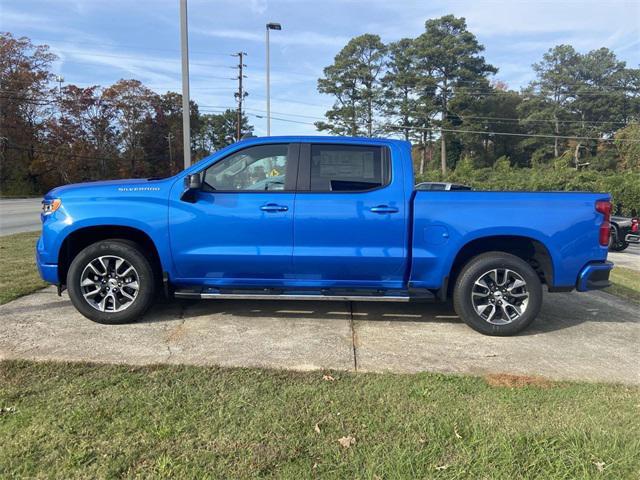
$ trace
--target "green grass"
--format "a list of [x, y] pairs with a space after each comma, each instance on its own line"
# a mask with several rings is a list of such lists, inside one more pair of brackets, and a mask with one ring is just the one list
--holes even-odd
[[[264, 370], [166, 366], [139, 367], [6, 361], [0, 363], [0, 431], [0, 478], [112, 478], [116, 477], [195, 478], [479, 478], [637, 478], [640, 466], [640, 388], [578, 383], [542, 383], [517, 387], [492, 386], [481, 378], [427, 374], [411, 375], [331, 373], [335, 381], [323, 380], [323, 372], [298, 373]], [[345, 449], [337, 440], [349, 435], [356, 443]], [[507, 385], [521, 384], [507, 377]]]
[[628, 268], [616, 266], [612, 271], [610, 278], [613, 284], [606, 291], [615, 295], [640, 303], [640, 272]]
[[28, 232], [4, 236], [0, 236], [0, 290], [0, 305], [19, 297], [33, 292], [46, 286], [45, 282], [40, 279], [35, 262], [35, 246], [40, 232]]

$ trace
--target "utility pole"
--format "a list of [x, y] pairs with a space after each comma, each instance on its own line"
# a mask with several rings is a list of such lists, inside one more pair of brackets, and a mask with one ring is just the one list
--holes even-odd
[[60, 75], [56, 75], [55, 80], [58, 84], [59, 85], [58, 90], [58, 94], [61, 99], [61, 94], [62, 84], [64, 81], [64, 77]]
[[244, 98], [249, 94], [243, 90], [243, 78], [247, 78], [243, 73], [243, 68], [247, 66], [243, 62], [244, 56], [248, 54], [245, 52], [239, 52], [232, 55], [238, 57], [238, 91], [235, 95], [238, 103], [237, 115], [236, 138], [237, 141], [240, 141], [242, 137], [243, 102]]
[[64, 81], [64, 77], [60, 75], [56, 75], [55, 80], [58, 84], [58, 99], [57, 97], [58, 103], [60, 116], [61, 120], [63, 118], [62, 109], [62, 84]]
[[184, 168], [187, 169], [191, 164], [191, 158], [190, 113], [189, 80], [188, 40], [187, 2], [187, 0], [180, 0], [181, 53], [182, 61], [182, 104], [183, 126], [183, 140], [184, 162]]
[[172, 148], [172, 142], [173, 134], [169, 132], [166, 137], [168, 143], [169, 151], [170, 162], [169, 163], [170, 175], [174, 175], [173, 153]]

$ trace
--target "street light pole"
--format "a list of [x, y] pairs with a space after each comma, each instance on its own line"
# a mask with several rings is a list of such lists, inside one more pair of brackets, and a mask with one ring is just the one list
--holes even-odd
[[191, 152], [190, 148], [191, 144], [190, 127], [190, 109], [189, 86], [189, 71], [188, 48], [188, 33], [187, 10], [187, 0], [180, 0], [181, 53], [182, 61], [182, 103], [183, 125], [183, 141], [184, 163], [184, 169], [188, 168], [191, 164]]
[[269, 34], [270, 30], [282, 30], [282, 26], [278, 23], [271, 22], [266, 24], [266, 94], [267, 104], [266, 108], [267, 112], [267, 136], [270, 136], [271, 132], [270, 125], [271, 120], [270, 107], [270, 47]]

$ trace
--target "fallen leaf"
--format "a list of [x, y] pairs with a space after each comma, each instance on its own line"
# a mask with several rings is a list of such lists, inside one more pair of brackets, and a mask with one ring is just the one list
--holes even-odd
[[316, 422], [314, 429], [316, 433], [320, 433], [321, 431], [318, 424]]
[[314, 463], [312, 467], [312, 469], [317, 469], [318, 465], [318, 463]]
[[445, 470], [449, 468], [450, 466], [449, 464], [445, 464], [445, 465], [436, 466], [435, 469], [441, 471], [441, 470]]
[[356, 439], [350, 435], [349, 435], [345, 437], [341, 437], [338, 441], [343, 448], [348, 448], [356, 443]]
[[423, 438], [419, 438], [419, 440], [418, 440], [420, 444], [425, 444], [426, 442], [427, 441]]
[[335, 378], [330, 375], [326, 374], [324, 375], [323, 375], [322, 379], [326, 381], [335, 381]]
[[16, 411], [15, 407], [1, 407], [0, 410], [0, 414], [11, 413], [15, 413]]
[[454, 433], [456, 437], [456, 438], [461, 439], [462, 439], [462, 437], [459, 433], [457, 427], [457, 425], [454, 425]]
[[605, 468], [605, 462], [593, 462], [593, 463], [596, 467], [599, 472], [603, 472]]

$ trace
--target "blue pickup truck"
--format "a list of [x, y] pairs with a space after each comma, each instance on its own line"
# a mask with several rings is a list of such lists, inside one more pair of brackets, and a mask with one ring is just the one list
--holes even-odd
[[158, 295], [196, 299], [267, 299], [396, 301], [453, 300], [454, 309], [467, 324], [484, 335], [512, 335], [532, 323], [541, 308], [543, 283], [550, 292], [606, 288], [613, 264], [607, 261], [611, 205], [608, 193], [555, 193], [415, 190], [410, 143], [400, 140], [295, 136], [246, 139], [223, 149], [173, 177], [162, 179], [117, 180], [63, 186], [50, 191], [43, 200], [42, 235], [37, 244], [37, 263], [42, 279], [57, 285], [59, 294], [66, 288], [74, 305], [87, 319], [112, 325], [140, 319]]

